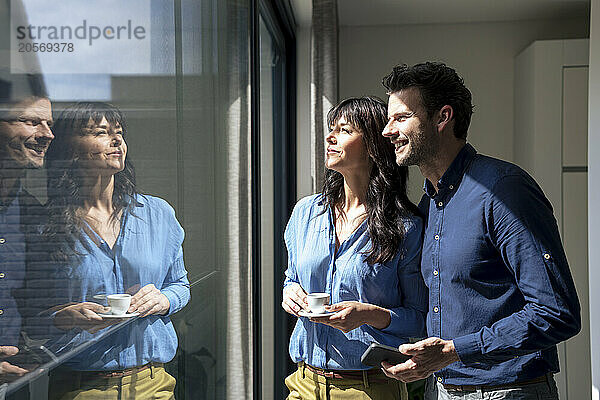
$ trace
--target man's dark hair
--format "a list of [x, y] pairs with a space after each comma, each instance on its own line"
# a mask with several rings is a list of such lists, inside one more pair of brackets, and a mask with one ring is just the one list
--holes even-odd
[[0, 120], [5, 120], [14, 118], [13, 107], [25, 103], [30, 103], [39, 99], [49, 99], [44, 82], [43, 76], [39, 74], [10, 74], [3, 69], [0, 69]]
[[396, 66], [390, 74], [383, 78], [382, 83], [390, 94], [413, 87], [418, 88], [422, 102], [430, 118], [445, 105], [451, 106], [454, 114], [454, 134], [457, 138], [466, 139], [473, 109], [471, 92], [466, 87], [462, 78], [457, 74], [455, 70], [440, 62], [425, 62], [410, 67], [405, 64]]

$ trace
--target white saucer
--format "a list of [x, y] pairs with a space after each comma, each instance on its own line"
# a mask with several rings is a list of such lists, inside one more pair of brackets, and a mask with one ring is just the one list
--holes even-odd
[[329, 316], [335, 314], [335, 312], [328, 312], [326, 311], [322, 313], [313, 313], [302, 310], [297, 313], [301, 316], [309, 318], [316, 317], [322, 317]]
[[119, 315], [100, 313], [97, 315], [101, 316], [104, 320], [104, 318], [109, 319], [126, 319], [135, 317], [140, 315], [141, 314], [137, 312], [135, 313], [127, 313]]

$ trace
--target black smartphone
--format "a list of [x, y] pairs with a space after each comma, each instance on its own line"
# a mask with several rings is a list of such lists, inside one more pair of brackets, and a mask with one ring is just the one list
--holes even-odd
[[392, 347], [376, 343], [372, 343], [361, 356], [361, 362], [367, 366], [380, 367], [383, 360], [393, 365], [399, 364], [405, 362], [412, 357], [399, 352], [397, 348]]

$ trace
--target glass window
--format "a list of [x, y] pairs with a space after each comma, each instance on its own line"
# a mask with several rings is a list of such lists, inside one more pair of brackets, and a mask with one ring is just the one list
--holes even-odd
[[[119, 392], [138, 399], [152, 398], [155, 393], [173, 393], [177, 399], [251, 398], [259, 382], [253, 381], [254, 341], [252, 327], [253, 232], [260, 232], [261, 264], [270, 267], [263, 296], [263, 312], [274, 313], [278, 304], [273, 289], [281, 271], [281, 239], [282, 189], [276, 180], [285, 160], [278, 155], [286, 127], [282, 113], [284, 48], [275, 45], [267, 23], [260, 19], [261, 58], [251, 66], [251, 18], [256, 2], [245, 0], [101, 0], [85, 1], [0, 0], [0, 273], [0, 398], [65, 398], [78, 391], [100, 390], [103, 398], [117, 398]], [[263, 363], [272, 365], [274, 326], [271, 320], [263, 346]], [[252, 90], [261, 90], [260, 121], [252, 121]], [[264, 153], [256, 166], [251, 157], [252, 140], [260, 140]], [[260, 88], [251, 87], [251, 71], [260, 71]], [[252, 205], [252, 194], [262, 190], [262, 205]], [[253, 207], [260, 207], [264, 220], [252, 221]], [[253, 138], [251, 126], [260, 123], [260, 137]], [[260, 171], [261, 185], [251, 179], [255, 170]], [[272, 389], [272, 377], [265, 384]]]

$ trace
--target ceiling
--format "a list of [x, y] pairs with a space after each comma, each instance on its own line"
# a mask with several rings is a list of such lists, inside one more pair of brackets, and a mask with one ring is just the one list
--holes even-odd
[[[338, 0], [339, 25], [346, 26], [393, 25], [416, 24], [449, 23], [487, 22], [576, 18], [589, 16], [590, 0]], [[301, 26], [309, 26], [312, 6], [312, 0], [291, 0], [297, 23]]]

